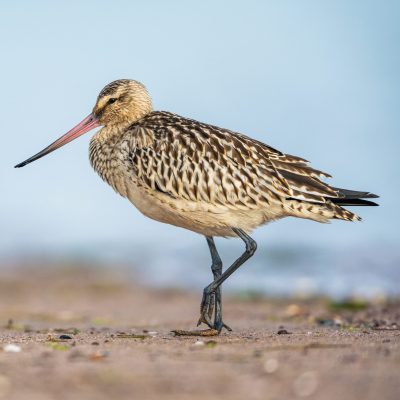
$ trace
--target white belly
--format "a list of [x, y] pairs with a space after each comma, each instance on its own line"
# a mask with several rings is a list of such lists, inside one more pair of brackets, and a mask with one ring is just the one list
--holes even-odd
[[266, 212], [266, 210], [235, 210], [227, 207], [207, 204], [207, 203], [176, 199], [164, 194], [134, 185], [129, 185], [126, 197], [132, 202], [139, 211], [148, 217], [158, 221], [187, 229], [206, 236], [236, 236], [232, 230], [233, 226], [244, 230], [249, 233], [258, 226], [280, 217], [274, 212]]

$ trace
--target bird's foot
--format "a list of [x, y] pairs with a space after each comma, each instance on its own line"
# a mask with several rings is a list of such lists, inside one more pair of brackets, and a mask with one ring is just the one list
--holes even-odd
[[217, 330], [220, 333], [224, 327], [227, 331], [232, 331], [232, 329], [222, 321], [222, 318], [218, 319], [218, 321], [216, 317], [216, 319], [213, 325], [213, 329]]
[[197, 326], [198, 326], [202, 323], [206, 324], [212, 330], [214, 325], [211, 321], [214, 312], [215, 304], [215, 298], [216, 294], [209, 285], [204, 289], [203, 294], [202, 300], [200, 306], [200, 317], [198, 321]]
[[[200, 307], [200, 317], [198, 321], [197, 326], [198, 326], [202, 323], [206, 324], [211, 330], [216, 330], [219, 334], [223, 328], [227, 329], [228, 331], [232, 331], [232, 329], [222, 321], [221, 308], [220, 304], [216, 305], [216, 298], [220, 300], [220, 292], [217, 297], [217, 292], [213, 291], [211, 285], [204, 289], [203, 296]], [[213, 315], [215, 311], [215, 317], [213, 323], [211, 320]]]
[[213, 329], [213, 323], [211, 320], [213, 316], [215, 304], [215, 293], [211, 292], [207, 293], [206, 292], [207, 287], [204, 291], [202, 301], [200, 305], [200, 317], [198, 321], [197, 326], [198, 326], [203, 323], [207, 325], [210, 329]]

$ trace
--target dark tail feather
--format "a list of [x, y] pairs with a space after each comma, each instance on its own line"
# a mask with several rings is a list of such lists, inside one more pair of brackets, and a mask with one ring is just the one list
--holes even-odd
[[379, 196], [373, 193], [356, 191], [338, 188], [334, 188], [340, 193], [338, 194], [342, 197], [329, 199], [332, 202], [341, 206], [378, 206], [378, 204], [372, 201], [364, 200], [366, 198], [378, 198]]
[[378, 204], [374, 202], [357, 198], [351, 199], [353, 198], [331, 198], [330, 201], [341, 206], [378, 206]]
[[365, 192], [349, 190], [345, 189], [337, 188], [333, 188], [333, 189], [338, 191], [341, 196], [343, 196], [343, 199], [350, 199], [375, 198], [379, 198], [379, 196], [375, 194], [369, 192]]

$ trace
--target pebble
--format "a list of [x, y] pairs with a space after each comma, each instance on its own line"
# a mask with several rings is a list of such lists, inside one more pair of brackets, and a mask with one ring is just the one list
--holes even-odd
[[337, 316], [337, 317], [334, 318], [333, 321], [336, 326], [342, 326], [344, 323], [343, 319]]
[[304, 314], [304, 312], [303, 308], [296, 304], [290, 304], [286, 309], [286, 314], [290, 317], [294, 317], [299, 316]]
[[3, 346], [3, 351], [5, 352], [16, 353], [21, 352], [21, 347], [17, 345], [13, 344], [7, 344]]
[[292, 334], [289, 332], [285, 329], [279, 329], [277, 332], [278, 335], [287, 334]]
[[201, 340], [198, 340], [193, 344], [197, 346], [201, 346], [205, 345], [205, 342]]
[[63, 334], [59, 336], [59, 339], [64, 340], [69, 340], [73, 338], [71, 336], [66, 334]]
[[105, 358], [109, 356], [109, 352], [107, 351], [98, 351], [94, 353], [92, 353], [89, 355], [89, 359], [92, 361], [101, 361]]
[[274, 373], [278, 368], [279, 364], [277, 359], [271, 358], [267, 360], [266, 360], [264, 364], [264, 370], [268, 373]]

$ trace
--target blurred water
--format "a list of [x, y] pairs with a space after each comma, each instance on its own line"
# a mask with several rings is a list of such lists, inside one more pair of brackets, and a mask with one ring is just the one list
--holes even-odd
[[[294, 244], [292, 247], [282, 246], [260, 246], [255, 256], [226, 281], [225, 288], [230, 291], [251, 291], [273, 296], [297, 296], [322, 295], [337, 298], [356, 296], [371, 298], [377, 296], [400, 296], [400, 252], [393, 248], [372, 247], [344, 248], [340, 251], [333, 251], [328, 248], [316, 247], [301, 247]], [[142, 280], [152, 285], [188, 287], [198, 289], [202, 288], [211, 281], [210, 260], [205, 243], [202, 248], [196, 247], [179, 251], [165, 249], [149, 252], [148, 258], [141, 263], [141, 268], [136, 268]], [[235, 243], [223, 243], [221, 254], [224, 260], [233, 261], [244, 249], [239, 241]]]
[[[254, 292], [272, 296], [306, 296], [319, 295], [337, 298], [356, 296], [367, 298], [382, 296], [396, 297], [400, 296], [400, 250], [393, 246], [372, 245], [344, 246], [338, 250], [337, 248], [290, 243], [284, 245], [271, 245], [259, 243], [258, 251], [247, 263], [226, 281], [223, 289], [230, 292]], [[31, 249], [13, 256], [4, 257], [3, 265], [12, 262], [36, 264], [47, 263], [57, 264], [68, 262], [91, 264], [113, 268], [126, 268], [126, 276], [149, 286], [178, 288], [199, 291], [211, 281], [210, 260], [207, 245], [203, 239], [194, 244], [159, 242], [155, 245], [150, 243], [118, 245], [108, 246], [100, 245], [89, 248], [59, 249], [57, 253], [50, 254]], [[226, 268], [243, 250], [243, 244], [238, 240], [228, 240], [221, 239], [216, 241]]]

